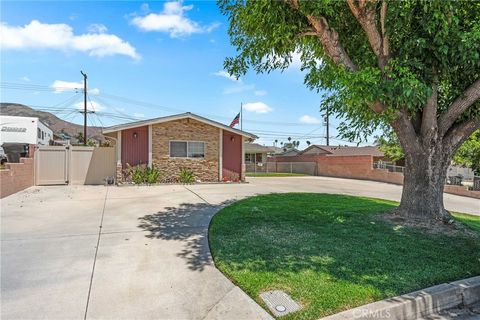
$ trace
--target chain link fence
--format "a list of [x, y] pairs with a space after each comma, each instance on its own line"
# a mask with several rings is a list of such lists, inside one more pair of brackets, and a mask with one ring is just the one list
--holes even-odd
[[246, 164], [246, 173], [289, 173], [294, 174], [317, 175], [317, 166], [316, 162], [265, 162], [267, 163]]
[[388, 162], [380, 161], [378, 161], [373, 163], [373, 168], [376, 169], [384, 169], [389, 171], [390, 172], [395, 172], [404, 173], [404, 167], [402, 166], [397, 166], [392, 163]]
[[[475, 176], [473, 171], [468, 168], [453, 166], [449, 166], [447, 173], [446, 184], [451, 185], [464, 186], [470, 190], [479, 191], [480, 189], [480, 176]], [[395, 172], [404, 173], [404, 167], [395, 165], [388, 162], [378, 161], [373, 163], [373, 169], [382, 169], [387, 170], [390, 172]]]

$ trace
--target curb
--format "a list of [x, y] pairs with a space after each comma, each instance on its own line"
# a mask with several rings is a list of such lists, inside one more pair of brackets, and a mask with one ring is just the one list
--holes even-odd
[[365, 320], [369, 319], [384, 320], [411, 320], [423, 317], [451, 308], [464, 305], [470, 305], [480, 301], [480, 276], [469, 278], [449, 283], [445, 283], [407, 294], [387, 299], [362, 306], [323, 318], [321, 320]]

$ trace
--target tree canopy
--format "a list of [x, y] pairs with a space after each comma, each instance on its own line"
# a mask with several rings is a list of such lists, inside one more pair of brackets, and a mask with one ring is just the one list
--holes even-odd
[[257, 0], [218, 0], [219, 7], [229, 19], [229, 33], [231, 41], [237, 50], [237, 55], [226, 59], [223, 66], [231, 74], [240, 76], [252, 68], [257, 72], [269, 72], [276, 69], [283, 70], [292, 62], [293, 55], [299, 55], [305, 75], [305, 83], [309, 88], [325, 92], [321, 108], [335, 113], [348, 120], [338, 128], [344, 137], [357, 141], [379, 128], [393, 130], [405, 154], [405, 166], [401, 204], [394, 212], [405, 217], [449, 222], [453, 219], [443, 206], [443, 187], [446, 179], [447, 169], [456, 150], [480, 125], [480, 1], [366, 0], [287, 0], [279, 1]]
[[232, 44], [238, 49], [238, 56], [226, 58], [225, 67], [232, 75], [240, 76], [252, 68], [258, 72], [269, 72], [275, 69], [285, 70], [292, 61], [293, 55], [298, 54], [302, 62], [302, 69], [306, 71], [305, 82], [311, 89], [328, 91], [322, 105], [350, 120], [341, 126], [341, 132], [350, 139], [360, 138], [359, 133], [369, 134], [396, 115], [396, 111], [406, 109], [411, 117], [417, 116], [418, 111], [424, 108], [433, 90], [437, 91], [438, 101], [436, 108], [439, 115], [444, 114], [443, 124], [446, 131], [451, 123], [479, 116], [480, 105], [477, 101], [473, 107], [451, 110], [447, 117], [447, 108], [474, 83], [474, 90], [480, 87], [480, 1], [340, 1], [332, 0], [310, 1], [263, 1], [219, 0], [219, 5], [223, 13], [229, 16], [230, 24], [229, 32]]

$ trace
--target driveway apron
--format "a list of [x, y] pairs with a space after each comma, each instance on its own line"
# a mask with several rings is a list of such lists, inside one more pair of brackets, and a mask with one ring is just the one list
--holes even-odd
[[[209, 221], [218, 210], [232, 201], [254, 195], [275, 192], [321, 192], [350, 194], [398, 200], [401, 194], [401, 187], [376, 182], [316, 177], [294, 178], [254, 178], [248, 184], [174, 185], [143, 187], [64, 186], [52, 187], [33, 187], [1, 200], [1, 319], [271, 319], [270, 315], [214, 267], [207, 239]], [[446, 208], [480, 215], [478, 200], [449, 195], [445, 195]]]

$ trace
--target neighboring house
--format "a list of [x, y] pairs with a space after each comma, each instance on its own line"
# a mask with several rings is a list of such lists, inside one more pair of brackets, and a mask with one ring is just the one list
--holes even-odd
[[244, 142], [254, 140], [258, 136], [239, 130], [235, 129], [215, 121], [190, 113], [181, 114], [140, 121], [105, 128], [103, 132], [106, 137], [111, 137], [116, 141], [117, 149], [117, 179], [119, 179], [119, 171], [126, 168], [128, 164], [133, 166], [141, 164], [157, 167], [161, 171], [163, 179], [174, 182], [177, 178], [182, 167], [192, 171], [198, 181], [244, 180], [244, 153], [243, 148]]
[[384, 153], [376, 146], [354, 147], [356, 146], [332, 146], [316, 145], [312, 145], [300, 152], [299, 155], [313, 155], [348, 156], [362, 156], [369, 155], [373, 157], [374, 161], [382, 160], [386, 160]]
[[275, 156], [282, 157], [286, 157], [297, 156], [301, 151], [295, 148], [291, 149], [288, 149], [276, 154], [275, 155]]
[[255, 143], [248, 142], [244, 144], [245, 160], [245, 164], [251, 164], [266, 163], [268, 158], [268, 157], [272, 156], [281, 151], [281, 149], [273, 146], [265, 146]]
[[57, 134], [54, 133], [53, 138], [53, 145], [70, 145], [71, 143], [72, 137], [67, 133], [63, 131], [61, 131]]

